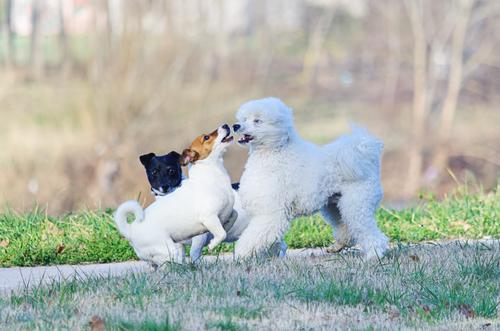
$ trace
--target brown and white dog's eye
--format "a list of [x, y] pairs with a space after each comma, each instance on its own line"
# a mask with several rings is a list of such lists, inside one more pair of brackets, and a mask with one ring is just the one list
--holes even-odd
[[205, 135], [203, 138], [205, 142], [206, 141], [210, 139], [210, 136], [209, 135]]

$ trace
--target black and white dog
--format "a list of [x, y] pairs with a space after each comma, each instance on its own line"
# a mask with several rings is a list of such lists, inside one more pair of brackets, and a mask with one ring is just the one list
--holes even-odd
[[180, 154], [174, 151], [173, 151], [165, 155], [159, 156], [153, 153], [150, 153], [140, 156], [140, 161], [145, 168], [148, 180], [151, 186], [151, 192], [156, 196], [162, 196], [172, 192], [181, 185], [183, 175], [180, 163]]
[[[148, 180], [150, 184], [152, 193], [157, 198], [169, 194], [182, 185], [182, 181], [185, 177], [183, 175], [180, 163], [180, 156], [177, 152], [173, 151], [165, 155], [158, 156], [153, 153], [150, 153], [140, 156], [140, 160], [145, 168]], [[242, 208], [238, 193], [239, 183], [233, 183], [232, 186], [235, 199], [234, 210], [239, 214], [235, 222], [229, 222], [224, 225], [227, 234], [225, 242], [233, 242], [237, 240], [248, 224], [248, 218], [245, 212]], [[199, 260], [203, 247], [207, 245], [213, 237], [211, 233], [205, 233], [192, 238], [190, 253], [191, 261], [195, 262]], [[287, 247], [284, 241], [281, 243], [280, 256], [284, 258]], [[226, 229], [226, 226], [231, 227]]]

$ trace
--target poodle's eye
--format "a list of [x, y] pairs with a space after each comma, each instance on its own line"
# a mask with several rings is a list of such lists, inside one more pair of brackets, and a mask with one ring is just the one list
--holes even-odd
[[254, 124], [260, 124], [262, 121], [259, 119], [254, 119], [253, 123], [254, 121]]
[[152, 171], [152, 175], [155, 176], [159, 173], [158, 172], [156, 169]]
[[206, 141], [210, 139], [210, 136], [209, 135], [205, 135], [203, 138], [205, 142]]

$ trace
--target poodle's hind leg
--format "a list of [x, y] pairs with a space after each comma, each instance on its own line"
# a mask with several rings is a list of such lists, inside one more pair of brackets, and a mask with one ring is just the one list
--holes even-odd
[[279, 256], [280, 252], [284, 255], [283, 237], [289, 226], [289, 221], [286, 216], [279, 213], [268, 215], [261, 215], [254, 217], [250, 220], [249, 224], [236, 243], [235, 250], [235, 255], [237, 258], [250, 257], [254, 256], [259, 257]]
[[351, 235], [350, 235], [348, 226], [342, 221], [342, 217], [340, 211], [338, 207], [338, 196], [336, 195], [330, 199], [327, 205], [322, 208], [320, 212], [323, 217], [332, 227], [333, 231], [333, 235], [335, 242], [330, 246], [326, 249], [328, 253], [337, 253], [341, 251], [345, 248], [351, 247], [353, 244], [353, 240]]
[[373, 183], [354, 183], [342, 189], [342, 196], [339, 201], [338, 205], [342, 220], [346, 225], [356, 244], [360, 245], [366, 259], [381, 258], [388, 248], [388, 238], [381, 232], [376, 223], [375, 214], [382, 197], [381, 187]]

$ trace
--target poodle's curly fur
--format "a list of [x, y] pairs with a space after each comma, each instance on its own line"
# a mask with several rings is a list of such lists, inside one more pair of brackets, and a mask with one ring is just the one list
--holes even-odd
[[333, 228], [335, 242], [329, 251], [338, 251], [354, 244], [359, 244], [366, 258], [381, 257], [388, 248], [388, 238], [378, 229], [375, 218], [375, 212], [383, 196], [380, 180], [380, 162], [383, 146], [382, 142], [360, 128], [353, 128], [353, 132], [323, 146], [317, 146], [300, 138], [294, 128], [292, 110], [277, 98], [266, 98], [247, 102], [241, 106], [236, 116], [241, 127], [238, 131], [242, 136], [240, 143], [249, 145], [249, 156], [240, 184], [240, 194], [243, 207], [251, 217], [249, 224], [236, 244], [235, 251], [236, 257], [245, 257], [253, 255], [275, 255], [291, 221], [296, 217], [313, 214], [320, 211], [325, 219]]

